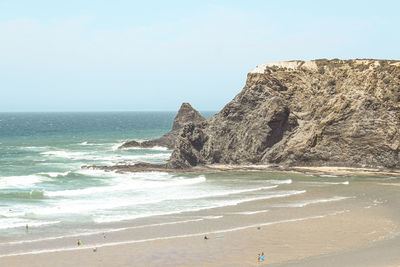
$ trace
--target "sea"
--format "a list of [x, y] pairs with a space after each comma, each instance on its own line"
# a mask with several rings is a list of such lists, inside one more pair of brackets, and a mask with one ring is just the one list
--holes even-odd
[[[400, 177], [383, 176], [377, 177], [283, 173], [252, 173], [246, 172], [228, 173], [181, 174], [161, 172], [121, 173], [81, 168], [87, 165], [133, 164], [137, 162], [165, 163], [173, 152], [164, 147], [117, 149], [126, 140], [144, 141], [159, 137], [170, 131], [176, 112], [96, 112], [91, 113], [0, 113], [0, 256], [39, 251], [48, 251], [48, 244], [41, 249], [34, 242], [71, 238], [69, 245], [57, 244], [60, 250], [76, 247], [73, 240], [87, 236], [122, 231], [132, 228], [156, 227], [173, 224], [196, 223], [206, 220], [215, 222], [215, 228], [222, 232], [246, 226], [246, 219], [229, 220], [229, 216], [259, 216], [255, 220], [261, 224], [292, 220], [301, 220], [305, 216], [322, 216], [349, 211], [354, 207], [368, 208], [387, 203], [389, 198], [399, 194]], [[246, 205], [255, 201], [263, 201], [262, 208], [234, 209], [240, 205]], [[159, 234], [150, 231], [143, 238], [160, 238]], [[325, 209], [312, 210], [315, 205], [327, 205]], [[216, 112], [201, 112], [207, 119]], [[183, 234], [197, 234], [196, 227]], [[391, 188], [393, 195], [385, 194], [383, 190]], [[218, 209], [231, 207], [222, 214]], [[124, 240], [124, 234], [117, 240]], [[165, 232], [166, 236], [174, 234]], [[305, 207], [311, 208], [304, 212]]]

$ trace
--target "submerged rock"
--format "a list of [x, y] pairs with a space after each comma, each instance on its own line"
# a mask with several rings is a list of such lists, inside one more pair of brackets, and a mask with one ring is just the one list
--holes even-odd
[[167, 165], [168, 168], [186, 168], [200, 165], [215, 164], [276, 164], [288, 166], [333, 166], [385, 168], [400, 168], [400, 61], [380, 60], [336, 60], [293, 61], [263, 64], [248, 74], [245, 88], [216, 115], [207, 121], [193, 122], [186, 124], [178, 137], [175, 149]]
[[201, 122], [207, 120], [197, 111], [188, 103], [183, 103], [180, 108], [174, 120], [173, 126], [171, 131], [161, 137], [160, 138], [142, 142], [133, 141], [129, 141], [125, 143], [119, 147], [121, 149], [133, 147], [138, 147], [147, 148], [157, 146], [166, 147], [171, 150], [175, 148], [175, 144], [178, 136], [183, 127], [188, 123], [196, 123]]

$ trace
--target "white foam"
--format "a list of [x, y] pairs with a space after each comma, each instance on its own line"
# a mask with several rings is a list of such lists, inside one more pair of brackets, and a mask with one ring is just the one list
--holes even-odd
[[342, 182], [322, 182], [323, 184], [338, 185], [349, 185], [349, 181], [346, 181]]
[[62, 177], [66, 176], [72, 172], [69, 171], [65, 171], [67, 172], [48, 172], [38, 173], [41, 175], [47, 175], [53, 178]]
[[89, 154], [86, 152], [78, 152], [66, 151], [60, 150], [62, 151], [50, 151], [39, 153], [46, 156], [51, 156], [63, 158], [74, 159], [83, 159], [86, 157], [79, 157]]
[[278, 185], [274, 185], [276, 186], [268, 186], [256, 188], [247, 189], [235, 190], [225, 191], [219, 192], [215, 192], [199, 194], [195, 196], [192, 195], [188, 196], [178, 196], [173, 199], [179, 200], [192, 199], [206, 198], [217, 197], [232, 195], [245, 193], [254, 192], [258, 191], [265, 190], [273, 189], [278, 187]]
[[309, 181], [305, 182], [301, 182], [304, 183], [310, 184], [323, 185], [349, 185], [349, 181], [337, 182], [330, 182], [314, 181]]
[[113, 145], [112, 145], [111, 149], [114, 151], [119, 150], [117, 149], [125, 143], [125, 140], [124, 142], [120, 142]]
[[89, 143], [86, 141], [80, 143], [77, 145], [86, 146], [104, 146], [108, 144], [98, 143]]
[[37, 175], [25, 175], [21, 176], [12, 176], [0, 177], [0, 189], [13, 188], [29, 188], [37, 184], [47, 180], [45, 177]]
[[269, 183], [274, 184], [279, 184], [277, 185], [282, 184], [290, 184], [292, 183], [292, 179], [289, 179], [285, 180], [267, 180]]
[[51, 148], [48, 146], [26, 146], [24, 147], [20, 147], [25, 150], [39, 151]]
[[41, 226], [55, 224], [60, 223], [60, 221], [36, 221], [23, 219], [17, 218], [2, 218], [0, 221], [0, 229], [7, 229], [24, 227], [27, 225], [30, 227], [39, 227]]
[[220, 215], [216, 216], [210, 216], [212, 215], [203, 217], [204, 219], [211, 220], [223, 218], [225, 216]]
[[[193, 212], [218, 208], [230, 206], [235, 206], [242, 203], [254, 201], [264, 200], [276, 198], [288, 197], [299, 194], [302, 194], [306, 192], [306, 190], [296, 191], [296, 190], [290, 191], [283, 191], [278, 193], [272, 194], [265, 196], [248, 198], [232, 200], [223, 201], [217, 204], [209, 206], [203, 207], [185, 209], [167, 212], [149, 213], [145, 213], [134, 215], [101, 215], [93, 219], [97, 223], [103, 223], [116, 222], [148, 217], [169, 215], [174, 214], [179, 214], [187, 212]], [[164, 199], [164, 201], [168, 199]]]
[[122, 150], [149, 150], [162, 151], [166, 151], [170, 150], [166, 147], [158, 146], [155, 146], [151, 147], [132, 147], [122, 148]]
[[252, 215], [256, 214], [269, 212], [269, 210], [260, 210], [256, 211], [252, 211], [238, 212], [233, 213], [233, 214], [248, 215]]
[[109, 186], [103, 186], [91, 187], [83, 189], [52, 191], [45, 192], [45, 195], [51, 197], [64, 197], [79, 196], [96, 194], [108, 192], [124, 191], [128, 191], [138, 189], [142, 190], [145, 189], [164, 187], [183, 186], [187, 185], [191, 185], [205, 182], [206, 178], [203, 176], [199, 176], [199, 177], [187, 179], [175, 179], [171, 181], [147, 181], [131, 179], [125, 179], [125, 181], [120, 181], [117, 185]]
[[290, 203], [275, 205], [273, 206], [276, 207], [288, 207], [292, 208], [303, 207], [313, 204], [315, 204], [331, 202], [339, 201], [349, 199], [355, 197], [347, 197], [335, 196], [335, 197], [324, 199], [315, 199], [303, 201], [302, 202]]
[[162, 160], [164, 161], [170, 158], [171, 153], [158, 153], [154, 154], [148, 153], [147, 154], [137, 155], [95, 155], [73, 156], [69, 158], [71, 159], [81, 159], [85, 160], [106, 161], [112, 161], [116, 162], [127, 161], [132, 161], [132, 163], [135, 163], [139, 161], [154, 160]]

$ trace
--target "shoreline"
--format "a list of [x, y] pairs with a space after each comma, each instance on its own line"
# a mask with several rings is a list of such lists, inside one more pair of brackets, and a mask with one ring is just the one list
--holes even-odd
[[[386, 217], [383, 212], [371, 209], [349, 213], [329, 214], [322, 216], [315, 216], [275, 223], [256, 224], [231, 230], [217, 230], [191, 234], [157, 238], [145, 240], [133, 240], [118, 242], [111, 242], [97, 245], [97, 251], [93, 252], [94, 245], [45, 251], [20, 255], [13, 255], [0, 257], [0, 265], [9, 266], [67, 266], [83, 264], [89, 266], [141, 266], [254, 266], [258, 264], [256, 259], [257, 253], [264, 251], [266, 255], [266, 260], [262, 265], [277, 264], [285, 264], [294, 261], [300, 261], [319, 256], [341, 253], [379, 243], [390, 235], [395, 228], [393, 222]], [[203, 240], [204, 235], [208, 236], [210, 240]], [[374, 217], [373, 224], [369, 218]]]
[[[254, 266], [258, 265], [289, 266], [330, 266], [321, 262], [334, 262], [353, 263], [347, 266], [366, 266], [368, 262], [361, 257], [366, 254], [375, 255], [377, 264], [370, 266], [394, 266], [400, 262], [396, 249], [400, 243], [400, 216], [397, 211], [400, 203], [398, 182], [397, 178], [388, 178], [389, 183], [383, 183], [379, 177], [351, 177], [349, 173], [355, 169], [324, 167], [318, 168], [280, 171], [267, 166], [239, 166], [220, 165], [208, 167], [209, 172], [200, 172], [202, 168], [194, 170], [205, 175], [211, 184], [219, 179], [228, 179], [230, 186], [242, 181], [263, 182], [240, 197], [224, 195], [227, 201], [220, 206], [208, 206], [204, 209], [193, 207], [187, 211], [101, 224], [91, 222], [82, 227], [90, 232], [67, 233], [61, 224], [56, 232], [61, 237], [42, 235], [32, 227], [29, 234], [7, 242], [0, 243], [0, 266], [69, 266], [73, 265], [92, 266], [229, 266]], [[258, 264], [257, 255], [263, 251], [266, 255], [266, 261]], [[388, 252], [388, 259], [377, 257], [383, 250]], [[315, 177], [309, 174], [320, 174], [324, 171], [332, 173]], [[83, 241], [82, 247], [76, 245], [78, 239]], [[368, 168], [361, 171], [377, 174]], [[359, 255], [356, 259], [352, 259], [352, 253]], [[108, 236], [103, 239], [103, 231]]]
[[[365, 266], [369, 262], [361, 257], [367, 253], [376, 256], [384, 250], [392, 256], [374, 259], [377, 264], [370, 266], [396, 266], [391, 263], [400, 263], [400, 255], [396, 257], [399, 242], [400, 217], [395, 211], [399, 202], [395, 195], [391, 196], [392, 201], [372, 201], [388, 194], [398, 192], [398, 187], [388, 188], [386, 192], [381, 192], [378, 184], [360, 182], [361, 184], [338, 184], [325, 187], [311, 187], [307, 194], [296, 194], [283, 199], [277, 198], [255, 200], [232, 206], [226, 206], [205, 210], [189, 212], [180, 215], [164, 216], [125, 222], [124, 226], [117, 223], [108, 224], [107, 239], [99, 232], [86, 236], [75, 235], [71, 237], [54, 240], [47, 240], [18, 245], [9, 250], [9, 255], [0, 255], [0, 266], [70, 266], [74, 265], [89, 266], [254, 266], [260, 265], [285, 266], [328, 266], [323, 262], [345, 262], [341, 266]], [[326, 194], [334, 189], [339, 190], [331, 195], [347, 195], [343, 192], [364, 191], [362, 184], [371, 185], [364, 190], [371, 197], [361, 198], [348, 197], [339, 201], [321, 201], [317, 204], [307, 205], [301, 208], [273, 209], [283, 204], [297, 203], [323, 197], [332, 200], [331, 196]], [[266, 260], [261, 263], [257, 263], [257, 253], [265, 252]], [[83, 246], [76, 246], [76, 239], [83, 240]], [[361, 256], [352, 259], [353, 253]], [[205, 234], [209, 240], [204, 239]]]
[[217, 164], [198, 166], [186, 169], [174, 169], [168, 168], [163, 164], [158, 165], [156, 164], [145, 164], [139, 163], [138, 166], [134, 165], [124, 165], [102, 166], [83, 166], [82, 168], [103, 170], [106, 171], [114, 171], [118, 173], [139, 172], [155, 172], [178, 173], [192, 173], [197, 174], [227, 172], [276, 172], [289, 173], [312, 174], [341, 175], [340, 176], [352, 175], [375, 176], [400, 176], [400, 169], [390, 169], [368, 168], [348, 167], [326, 166], [300, 166], [288, 167], [276, 165], [239, 165]]

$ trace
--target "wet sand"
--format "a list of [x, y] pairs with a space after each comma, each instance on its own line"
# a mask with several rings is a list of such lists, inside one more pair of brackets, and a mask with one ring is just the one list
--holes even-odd
[[[340, 260], [347, 262], [347, 258], [352, 259], [352, 250], [359, 251], [361, 257], [370, 250], [359, 250], [366, 246], [372, 246], [372, 251], [378, 251], [383, 246], [389, 246], [389, 249], [398, 249], [398, 239], [385, 240], [396, 230], [397, 224], [390, 219], [385, 208], [378, 206], [370, 208], [356, 209], [351, 211], [331, 212], [325, 216], [314, 215], [287, 221], [282, 220], [278, 223], [260, 223], [256, 218], [251, 225], [251, 219], [246, 218], [243, 229], [224, 232], [215, 231], [214, 226], [209, 225], [209, 231], [202, 229], [187, 237], [177, 236], [164, 239], [134, 243], [139, 239], [134, 232], [126, 232], [127, 238], [124, 245], [110, 239], [103, 243], [97, 245], [97, 251], [93, 253], [93, 245], [85, 246], [85, 239], [83, 246], [74, 248], [70, 251], [4, 257], [0, 258], [0, 266], [255, 266], [261, 264], [277, 266], [346, 266], [341, 264], [337, 265]], [[369, 260], [365, 256], [365, 260], [356, 258], [356, 264], [347, 266], [368, 266]], [[170, 232], [179, 231], [186, 227], [193, 228], [189, 225], [181, 225], [175, 224]], [[266, 260], [262, 263], [257, 263], [257, 253], [265, 252]], [[370, 266], [387, 266], [385, 259], [376, 258], [379, 264]], [[201, 222], [201, 227], [207, 229], [207, 224], [211, 224], [212, 220]], [[327, 258], [318, 258], [313, 261], [312, 257], [333, 254]], [[202, 232], [208, 232], [209, 240], [204, 240]], [[322, 213], [325, 208], [321, 205], [319, 212]], [[332, 265], [325, 265], [326, 260]], [[263, 204], [259, 201], [253, 205]], [[244, 211], [249, 208], [243, 205]]]

